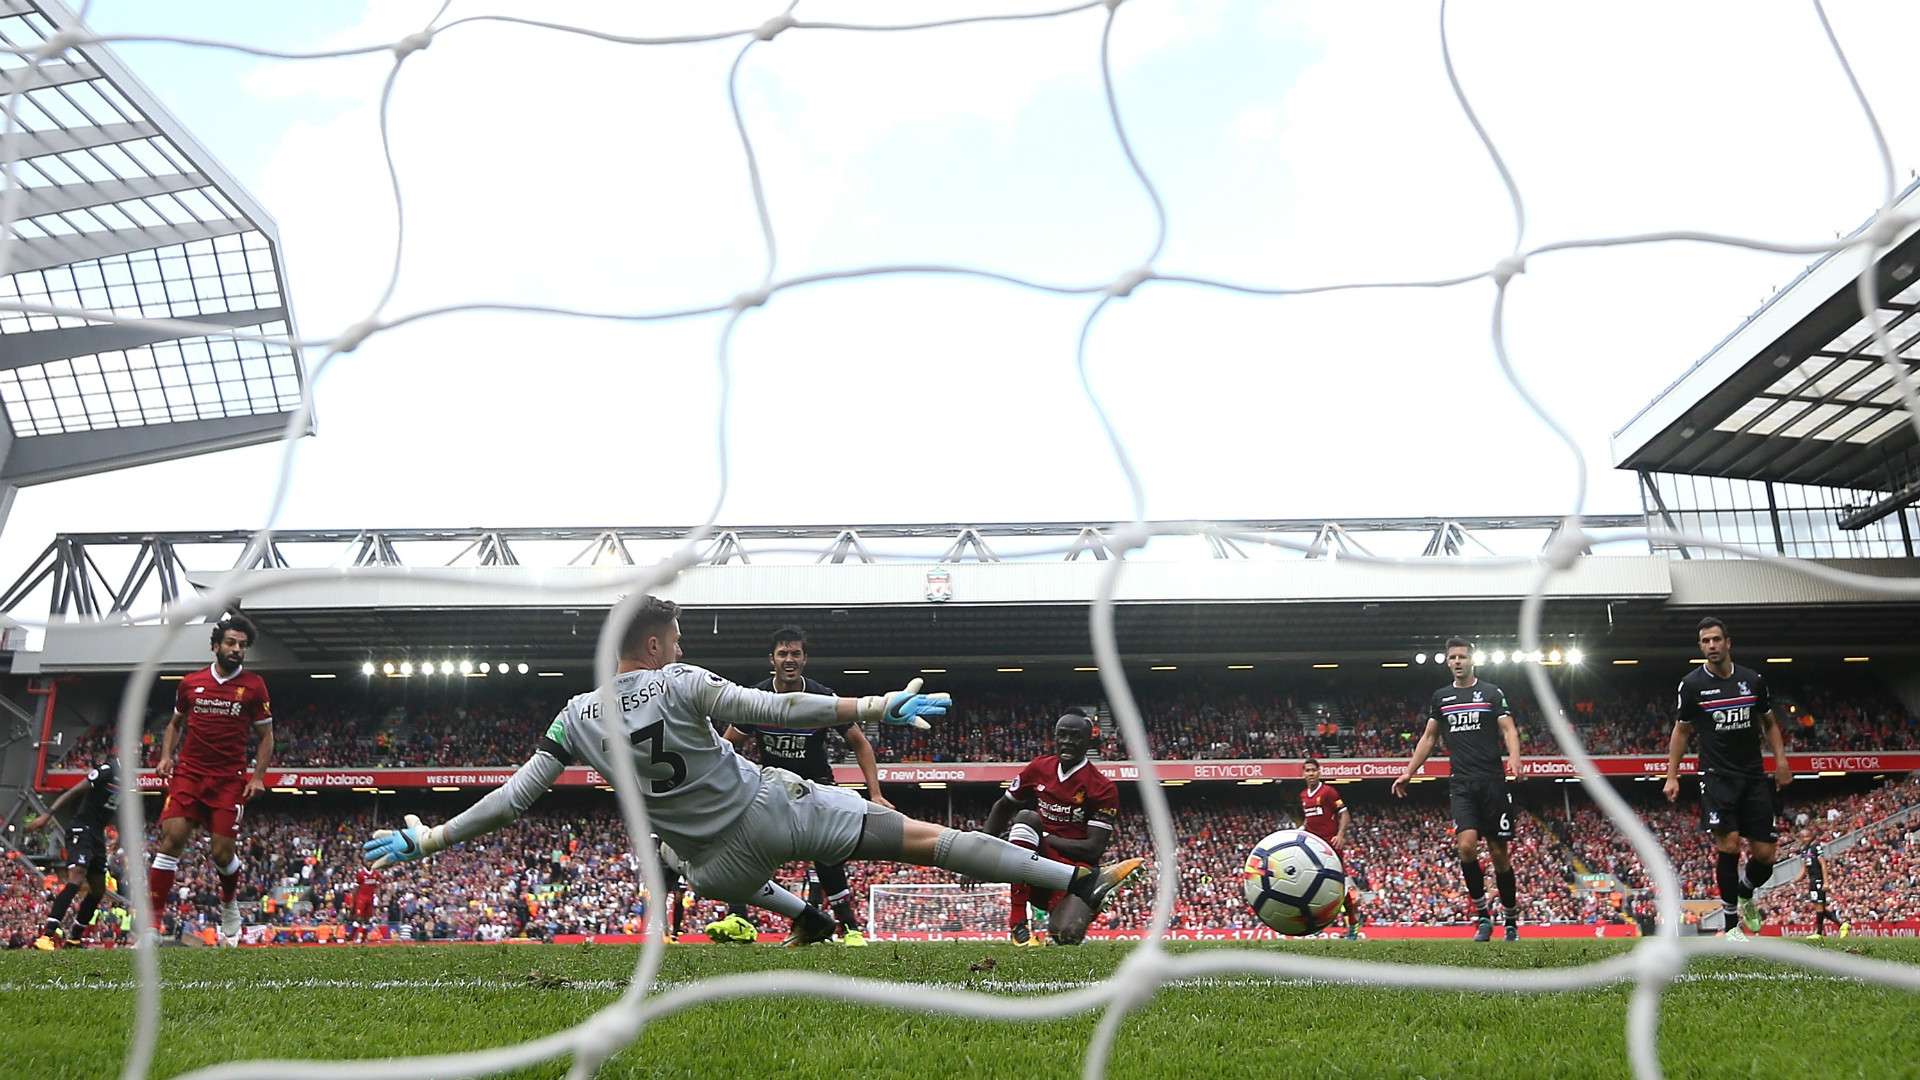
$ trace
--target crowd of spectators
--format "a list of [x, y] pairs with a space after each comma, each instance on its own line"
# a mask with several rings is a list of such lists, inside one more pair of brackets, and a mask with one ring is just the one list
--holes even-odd
[[[647, 902], [618, 813], [604, 799], [576, 794], [551, 797], [513, 826], [425, 861], [387, 870], [380, 879], [374, 922], [380, 935], [413, 940], [495, 940], [508, 937], [640, 932]], [[249, 814], [240, 847], [243, 865], [240, 898], [251, 924], [284, 938], [322, 940], [347, 936], [360, 840], [380, 824], [371, 805], [299, 798], [274, 801]], [[1348, 859], [1370, 921], [1456, 925], [1472, 918], [1454, 851], [1446, 804], [1435, 789], [1401, 802], [1355, 785], [1343, 789], [1353, 813]], [[1589, 804], [1523, 808], [1512, 847], [1524, 924], [1623, 922], [1623, 894], [1644, 887], [1647, 877], [1621, 835]], [[1248, 928], [1258, 925], [1241, 896], [1244, 854], [1267, 833], [1289, 825], [1297, 805], [1291, 787], [1172, 790], [1170, 796], [1181, 849], [1174, 927]], [[1920, 819], [1871, 836], [1827, 864], [1838, 910], [1853, 920], [1920, 917]], [[1920, 777], [1862, 790], [1789, 800], [1782, 822], [1790, 856], [1800, 837], [1829, 840], [1920, 801]], [[1666, 846], [1691, 898], [1713, 897], [1709, 851], [1691, 796], [1671, 807], [1655, 797], [1637, 809]], [[961, 899], [892, 905], [883, 928], [935, 931], [1004, 926], [1003, 902]], [[46, 882], [17, 858], [0, 867], [0, 943], [30, 942], [46, 904]], [[171, 933], [200, 936], [213, 924], [217, 901], [215, 876], [202, 846], [184, 858], [167, 922]], [[886, 863], [853, 863], [848, 870], [861, 907], [875, 883], [956, 883], [948, 872]], [[969, 828], [985, 818], [993, 793], [956, 792], [953, 803], [914, 805], [928, 795], [903, 796], [907, 812]], [[1146, 884], [1117, 894], [1101, 925], [1131, 928], [1146, 924], [1153, 890]], [[1144, 821], [1129, 797], [1111, 852], [1150, 854]], [[1804, 885], [1795, 883], [1776, 892], [1781, 919], [1804, 922]], [[693, 933], [725, 911], [720, 903], [696, 899], [689, 906], [685, 928]], [[796, 864], [783, 869], [780, 880], [799, 889], [807, 868]], [[398, 812], [383, 801], [380, 822]]]
[[[404, 698], [314, 694], [303, 689], [277, 705], [275, 759], [287, 766], [503, 766], [522, 762], [555, 703], [526, 695], [420, 695]], [[1145, 692], [1139, 698], [1155, 758], [1166, 760], [1222, 758], [1406, 757], [1425, 724], [1425, 695], [1354, 691], [1333, 684], [1315, 691]], [[881, 762], [1024, 761], [1049, 751], [1053, 721], [1065, 708], [1093, 706], [1105, 716], [1105, 705], [1059, 695], [960, 694], [954, 714], [928, 732], [887, 728], [870, 733]], [[1780, 693], [1778, 704], [1791, 750], [1894, 750], [1920, 747], [1920, 720], [1869, 679], [1853, 679]], [[1672, 690], [1642, 681], [1568, 685], [1563, 705], [1588, 751], [1601, 754], [1664, 754], [1672, 720]], [[1560, 754], [1523, 681], [1510, 677], [1505, 684], [1528, 755]], [[84, 733], [68, 757], [89, 762], [111, 747], [111, 732], [103, 726]], [[1116, 723], [1104, 721], [1096, 754], [1109, 760], [1126, 756]], [[147, 763], [155, 760], [165, 712], [155, 713], [145, 734]], [[830, 743], [839, 760], [851, 760], [837, 734]]]

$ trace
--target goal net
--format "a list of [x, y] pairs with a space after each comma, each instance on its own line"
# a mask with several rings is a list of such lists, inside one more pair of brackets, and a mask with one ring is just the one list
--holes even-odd
[[955, 883], [886, 883], [869, 886], [869, 928], [874, 938], [905, 940], [935, 940], [959, 938], [998, 938], [1006, 936], [1011, 890], [1007, 884], [993, 883], [971, 886]]
[[[1128, 110], [1161, 106], [1150, 77], [1122, 84], [1116, 78], [1116, 27], [1133, 24], [1152, 38], [1173, 0], [1109, 0], [981, 13], [928, 14], [919, 5], [908, 22], [891, 6], [866, 21], [823, 11], [814, 22], [803, 4], [777, 5], [740, 18], [685, 4], [678, 10], [689, 24], [710, 18], [715, 24], [657, 37], [618, 32], [560, 15], [547, 22], [513, 14], [467, 14], [455, 2], [437, 7], [429, 21], [377, 39], [302, 51], [166, 33], [98, 35], [52, 0], [19, 0], [8, 8], [32, 8], [41, 32], [39, 40], [1, 43], [10, 76], [0, 90], [6, 108], [0, 261], [39, 248], [85, 247], [67, 228], [60, 235], [14, 231], [28, 203], [20, 166], [36, 150], [21, 128], [22, 103], [37, 87], [58, 89], [89, 65], [89, 52], [115, 43], [169, 43], [180, 48], [244, 53], [326, 71], [330, 63], [385, 72], [377, 115], [367, 115], [365, 138], [377, 136], [383, 155], [380, 197], [395, 226], [390, 249], [359, 253], [344, 273], [378, 295], [370, 308], [330, 313], [330, 323], [302, 343], [313, 360], [301, 412], [327, 370], [371, 340], [407, 327], [417, 348], [422, 334], [477, 321], [492, 329], [516, 319], [539, 319], [556, 337], [585, 319], [676, 325], [685, 333], [665, 355], [627, 353], [632, 383], [586, 386], [578, 395], [627, 396], [659, 407], [645, 417], [648, 428], [690, 400], [689, 414], [714, 406], [710, 456], [688, 439], [658, 436], [685, 458], [675, 471], [717, 479], [705, 524], [688, 533], [675, 556], [636, 570], [618, 582], [626, 599], [614, 605], [597, 642], [595, 672], [604, 687], [614, 671], [618, 641], [643, 597], [697, 562], [711, 538], [730, 480], [728, 453], [734, 351], [779, 352], [766, 340], [741, 336], [771, 317], [759, 310], [779, 297], [781, 312], [856, 303], [850, 282], [864, 282], [866, 306], [842, 306], [827, 316], [835, 336], [866, 323], [917, 330], [914, 344], [937, 341], [963, 324], [993, 322], [1000, 312], [976, 310], [985, 295], [1069, 312], [1052, 389], [997, 388], [1005, 407], [1041, 396], [1050, 415], [1086, 409], [1103, 431], [1112, 472], [1103, 472], [1075, 453], [1075, 466], [1100, 479], [1119, 477], [1125, 490], [1115, 504], [1132, 524], [1113, 530], [1101, 565], [1089, 629], [1094, 663], [1139, 780], [1138, 793], [1155, 857], [1153, 917], [1144, 938], [1110, 979], [1060, 993], [1018, 997], [793, 970], [656, 987], [663, 955], [658, 906], [649, 906], [648, 944], [642, 947], [628, 992], [580, 1024], [514, 1045], [424, 1057], [364, 1061], [235, 1061], [186, 1074], [199, 1080], [410, 1080], [416, 1076], [468, 1077], [570, 1060], [569, 1077], [590, 1076], [656, 1018], [720, 999], [798, 993], [879, 1007], [1022, 1022], [1100, 1011], [1082, 1066], [1089, 1078], [1102, 1076], [1125, 1017], [1171, 980], [1248, 973], [1386, 986], [1516, 993], [1585, 989], [1627, 982], [1634, 986], [1624, 1018], [1631, 1069], [1641, 1080], [1661, 1075], [1657, 1038], [1661, 995], [1694, 957], [1731, 947], [1715, 939], [1682, 940], [1679, 880], [1660, 842], [1601, 776], [1539, 664], [1526, 672], [1547, 725], [1588, 790], [1650, 871], [1661, 929], [1629, 952], [1564, 969], [1476, 969], [1354, 961], [1278, 950], [1208, 949], [1170, 953], [1162, 947], [1181, 878], [1180, 850], [1164, 793], [1155, 780], [1146, 729], [1125, 674], [1115, 632], [1115, 600], [1127, 568], [1157, 532], [1148, 522], [1143, 459], [1129, 451], [1149, 417], [1109, 410], [1091, 360], [1121, 330], [1094, 331], [1137, 309], [1143, 295], [1157, 302], [1198, 293], [1225, 304], [1295, 297], [1276, 318], [1304, 320], [1298, 297], [1342, 293], [1355, 300], [1421, 290], [1421, 296], [1444, 295], [1473, 316], [1473, 333], [1524, 408], [1512, 424], [1540, 424], [1565, 450], [1564, 523], [1546, 552], [1523, 561], [1532, 583], [1521, 606], [1517, 637], [1523, 649], [1543, 649], [1542, 616], [1549, 587], [1597, 545], [1624, 540], [1680, 542], [1775, 562], [1786, 573], [1896, 600], [1920, 599], [1920, 584], [1748, 551], [1716, 537], [1627, 530], [1597, 537], [1582, 527], [1590, 475], [1585, 453], [1562, 419], [1530, 393], [1522, 370], [1562, 358], [1554, 347], [1582, 337], [1584, 326], [1555, 327], [1530, 357], [1508, 349], [1509, 289], [1518, 275], [1546, 280], [1599, 249], [1619, 249], [1610, 259], [1661, 259], [1650, 245], [1707, 244], [1807, 257], [1816, 253], [1857, 260], [1863, 267], [1914, 232], [1915, 219], [1895, 208], [1897, 172], [1866, 94], [1818, 2], [1808, 5], [1807, 40], [1821, 50], [1846, 112], [1833, 118], [1834, 131], [1859, 132], [1856, 153], [1834, 158], [1834, 170], [1857, 160], [1885, 196], [1874, 222], [1854, 234], [1810, 241], [1689, 230], [1579, 236], [1549, 242], [1528, 235], [1527, 170], [1509, 170], [1499, 124], [1482, 122], [1470, 86], [1458, 71], [1445, 2], [1418, 15], [1431, 30], [1431, 50], [1412, 58], [1385, 56], [1383, 65], [1437, 61], [1465, 126], [1458, 130], [1488, 165], [1484, 192], [1512, 210], [1497, 236], [1459, 237], [1462, 263], [1446, 272], [1407, 268], [1395, 245], [1382, 245], [1338, 214], [1321, 214], [1340, 264], [1321, 265], [1322, 278], [1281, 257], [1297, 246], [1292, 236], [1248, 241], [1245, 257], [1220, 272], [1175, 264], [1182, 219], [1174, 210], [1204, 208], [1208, 188], [1180, 162], [1140, 153], [1128, 136]], [[436, 204], [434, 185], [417, 181], [417, 171], [433, 164], [401, 152], [412, 127], [389, 127], [388, 108], [394, 98], [421, 92], [450, 54], [517, 37], [498, 67], [510, 75], [492, 80], [513, 93], [512, 110], [502, 109], [509, 131], [536, 123], [518, 112], [522, 97], [539, 93], [539, 76], [557, 66], [547, 52], [559, 40], [628, 50], [622, 69], [652, 68], [684, 53], [724, 51], [729, 63], [665, 101], [636, 97], [624, 84], [603, 94], [630, 112], [573, 126], [581, 139], [605, 139], [609, 131], [674, 168], [627, 168], [618, 172], [622, 184], [651, 173], [690, 177], [693, 184], [735, 184], [742, 193], [739, 225], [759, 253], [753, 266], [662, 251], [656, 260], [679, 269], [681, 263], [722, 262], [739, 272], [722, 290], [678, 290], [665, 299], [625, 281], [627, 267], [587, 266], [572, 287], [605, 289], [596, 300], [555, 291], [479, 302], [395, 301], [410, 245], [538, 236], [543, 219], [489, 210], [484, 219], [434, 230], [405, 227]], [[1041, 246], [1086, 256], [1095, 269], [1057, 272], [1061, 263], [962, 265], [905, 253], [898, 258], [798, 273], [784, 270], [778, 242], [818, 231], [817, 205], [805, 193], [781, 194], [781, 172], [763, 174], [757, 148], [767, 149], [803, 116], [831, 113], [837, 103], [798, 102], [784, 92], [742, 105], [740, 72], [763, 58], [757, 50], [832, 41], [849, 50], [814, 71], [822, 82], [856, 89], [843, 99], [848, 107], [889, 104], [892, 81], [916, 73], [896, 63], [902, 41], [942, 33], [981, 65], [965, 94], [989, 94], [1040, 57], [1062, 58], [1054, 77], [1078, 82], [1101, 110], [1087, 120], [1111, 141], [1105, 161], [1069, 154], [1077, 180], [1066, 193], [1077, 204], [1097, 206], [1095, 222], [1077, 234], [1049, 238]], [[180, 636], [203, 629], [191, 620], [217, 615], [242, 594], [249, 600], [347, 575], [370, 581], [405, 580], [410, 588], [536, 592], [544, 601], [605, 603], [605, 585], [573, 586], [553, 574], [481, 583], [465, 570], [357, 566], [323, 571], [272, 568], [267, 544], [291, 485], [309, 415], [287, 424], [279, 483], [259, 499], [261, 528], [234, 571], [197, 596], [172, 608], [145, 661], [130, 677], [119, 714], [117, 752], [128, 776], [138, 765], [140, 734], [161, 659]], [[859, 375], [824, 367], [804, 373], [837, 393], [863, 380], [924, 379], [892, 388], [889, 408], [821, 410], [807, 428], [843, 449], [821, 459], [819, 480], [884, 488], [867, 470], [903, 455], [900, 448], [950, 438], [965, 423], [1016, 431], [1019, 425], [998, 416], [950, 417], [936, 404], [951, 382], [951, 366], [891, 363]], [[1326, 349], [1263, 354], [1243, 367], [1290, 364], [1287, 420], [1351, 409], [1357, 426], [1365, 425], [1356, 380], [1389, 389], [1401, 372], [1347, 361], [1350, 329], [1326, 337]], [[1337, 164], [1353, 168], [1346, 180], [1377, 193], [1371, 218], [1398, 218], [1407, 231], [1441, 230], [1459, 224], [1445, 211], [1408, 212], [1401, 172], [1427, 149], [1380, 145], [1373, 131], [1344, 131]], [[180, 330], [231, 340], [288, 345], [287, 336], [237, 330], [219, 322], [165, 321], [81, 299], [0, 299], [0, 309], [81, 323]], [[1217, 387], [1183, 370], [1210, 350], [1186, 336], [1214, 328], [1208, 316], [1175, 328], [1151, 378], [1154, 391], [1210, 394], [1216, 408], [1256, 396], [1239, 391], [1228, 368]], [[1759, 939], [1740, 950], [1774, 961], [1920, 990], [1920, 969]], [[163, 1002], [156, 950], [141, 950], [134, 1024], [124, 1075], [143, 1077], [154, 1054]], [[610, 778], [649, 893], [664, 894], [637, 775], [629, 755], [617, 754]], [[1002, 133], [915, 112], [900, 118], [897, 135], [919, 152], [938, 144], [992, 150]], [[1920, 397], [1887, 337], [1874, 274], [1860, 274], [1861, 307], [1874, 349], [1919, 425]], [[728, 175], [684, 160], [635, 119], [670, 121], [721, 135]], [[119, 809], [128, 880], [142, 926], [149, 926], [144, 842], [148, 806], [141, 799], [122, 799]], [[538, 169], [516, 183], [544, 216], [567, 209], [583, 176]], [[986, 898], [903, 895], [899, 902], [905, 921], [941, 911], [961, 921], [989, 923]], [[1182, 440], [1209, 447], [1231, 424], [1153, 416], [1151, 427], [1175, 430]], [[946, 175], [905, 182], [926, 189], [924, 216], [943, 220], [945, 204], [969, 186]], [[480, 107], [449, 95], [446, 115], [470, 143], [498, 136], [472, 115]], [[1271, 535], [1206, 530], [1209, 539], [1237, 545], [1309, 548]], [[548, 382], [565, 383], [574, 358], [567, 347], [541, 343]], [[940, 484], [916, 490], [901, 515], [949, 513], [939, 498]], [[908, 291], [940, 297], [936, 317], [906, 311]], [[1367, 312], [1361, 336], [1397, 333], [1390, 315]], [[312, 151], [330, 185], [350, 179], [335, 169], [328, 145]], [[1478, 569], [1423, 560], [1421, 573], [1472, 576]], [[618, 699], [607, 693], [603, 713], [609, 737], [617, 737]], [[560, 406], [528, 405], [539, 424], [556, 425]], [[1256, 134], [1276, 121], [1249, 112], [1237, 129]], [[1056, 224], [1044, 212], [1008, 224], [1019, 231]], [[1472, 63], [1492, 67], [1519, 62], [1497, 52], [1474, 55]], [[596, 212], [611, 218], [634, 212], [632, 196]], [[1340, 563], [1402, 563], [1364, 553], [1343, 554]], [[1622, 90], [1643, 80], [1630, 62], [1617, 76]], [[588, 102], [561, 101], [555, 113], [570, 118]], [[1116, 205], [1142, 207], [1143, 218], [1122, 221]], [[891, 233], [894, 222], [862, 219], [862, 228]], [[1645, 37], [1672, 34], [1665, 12]], [[1445, 327], [1419, 327], [1423, 342], [1449, 332]], [[1647, 148], [1648, 164], [1665, 166], [1662, 147]], [[1723, 48], [1715, 39], [1690, 46], [1703, 52]], [[1523, 75], [1507, 93], [1531, 94]], [[369, 268], [386, 268], [383, 282], [367, 280]], [[846, 163], [845, 176], [862, 173], [865, 162]], [[497, 438], [490, 429], [475, 428], [474, 440]], [[310, 93], [325, 94], [324, 76], [310, 84]], [[1525, 4], [1485, 17], [1512, 18]], [[1315, 381], [1333, 370], [1344, 382]], [[1411, 9], [1394, 8], [1397, 17], [1412, 20]], [[404, 350], [382, 358], [404, 364]], [[1601, 126], [1579, 117], [1570, 127]], [[457, 178], [461, 185], [476, 183], [472, 175]]]

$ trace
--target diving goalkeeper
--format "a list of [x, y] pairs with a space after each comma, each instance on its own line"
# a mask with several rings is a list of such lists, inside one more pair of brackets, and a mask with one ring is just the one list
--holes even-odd
[[[963, 832], [906, 817], [838, 787], [816, 784], [778, 767], [758, 767], [740, 758], [709, 722], [806, 729], [871, 721], [926, 728], [924, 717], [943, 716], [951, 702], [948, 694], [920, 694], [918, 678], [902, 691], [856, 699], [803, 693], [781, 694], [744, 688], [702, 668], [682, 663], [677, 604], [647, 596], [622, 637], [614, 691], [619, 697], [627, 744], [664, 855], [700, 895], [725, 901], [751, 903], [795, 917], [816, 910], [768, 879], [788, 860], [834, 863], [854, 858], [939, 866], [971, 879], [1029, 885], [1068, 894], [1052, 918], [1056, 935], [1086, 928], [1112, 890], [1138, 870], [1144, 860], [1133, 858], [1098, 869], [1056, 862], [982, 832]], [[614, 779], [598, 691], [574, 696], [552, 722], [533, 754], [508, 781], [444, 824], [428, 826], [410, 814], [401, 830], [379, 830], [363, 846], [363, 856], [377, 868], [421, 858], [514, 821], [554, 784], [565, 766], [579, 761]], [[795, 937], [801, 945], [831, 935], [832, 919], [795, 918]]]

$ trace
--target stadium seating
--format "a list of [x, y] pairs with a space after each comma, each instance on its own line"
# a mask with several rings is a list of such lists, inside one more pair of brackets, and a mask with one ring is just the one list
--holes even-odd
[[[522, 762], [555, 702], [521, 692], [458, 696], [449, 692], [395, 700], [299, 690], [283, 692], [277, 708], [276, 761], [288, 766], [500, 766]], [[1141, 701], [1157, 758], [1405, 757], [1424, 724], [1419, 694], [1357, 693], [1336, 685], [1295, 692], [1144, 694]], [[928, 732], [882, 731], [875, 740], [880, 761], [1023, 761], [1048, 751], [1052, 721], [1076, 699], [1063, 695], [962, 694], [953, 720]], [[1802, 750], [1894, 750], [1920, 747], [1920, 721], [1876, 683], [1863, 679], [1835, 679], [1796, 687], [1787, 726], [1788, 746]], [[1671, 723], [1671, 687], [1642, 681], [1599, 684], [1567, 690], [1567, 707], [1590, 753], [1664, 754]], [[1520, 680], [1508, 681], [1527, 754], [1558, 753]], [[83, 735], [64, 760], [89, 763], [111, 747], [110, 733], [103, 725]], [[1117, 730], [1109, 723], [1102, 732], [1100, 757], [1122, 757]], [[147, 760], [157, 756], [157, 732], [166, 715], [156, 712], [149, 726]]]
[[[376, 914], [382, 933], [419, 940], [486, 940], [515, 935], [636, 933], [646, 910], [623, 827], [603, 797], [550, 795], [530, 816], [489, 837], [384, 875]], [[360, 839], [375, 826], [371, 806], [326, 798], [272, 801], [247, 817], [241, 898], [253, 919], [323, 938], [337, 936], [350, 895]], [[1390, 800], [1377, 784], [1343, 788], [1354, 813], [1350, 862], [1369, 895], [1365, 907], [1370, 920], [1399, 923], [1459, 923], [1469, 917], [1438, 784], [1404, 801]], [[1636, 858], [1591, 805], [1579, 800], [1569, 821], [1559, 805], [1524, 807], [1514, 851], [1527, 924], [1623, 922], [1635, 912], [1611, 889], [1583, 893], [1575, 887], [1581, 872], [1612, 875], [1628, 890], [1645, 883]], [[1239, 865], [1254, 841], [1283, 824], [1294, 789], [1232, 788], [1173, 792], [1176, 834], [1183, 840], [1175, 927], [1245, 928], [1255, 924], [1240, 895]], [[1838, 910], [1854, 920], [1920, 918], [1920, 825], [1881, 834], [1828, 864]], [[1786, 824], [1806, 815], [1808, 834], [1824, 840], [1920, 801], [1920, 777], [1861, 791], [1788, 792]], [[1634, 800], [1680, 869], [1689, 897], [1713, 896], [1708, 848], [1689, 797], [1676, 807], [1659, 801], [1653, 785], [1640, 785]], [[0, 869], [12, 877], [0, 891], [0, 942], [29, 942], [44, 910], [43, 883], [16, 860]], [[216, 881], [203, 852], [184, 860], [172, 916], [176, 930], [198, 935], [212, 924]], [[855, 863], [849, 867], [857, 898], [878, 882], [952, 882], [946, 872], [891, 864]], [[1116, 896], [1104, 924], [1131, 928], [1146, 922], [1152, 891], [1137, 887]], [[1767, 906], [1777, 920], [1805, 922], [1804, 888], [1785, 886]], [[991, 793], [955, 792], [956, 825], [977, 824], [990, 806]], [[1124, 813], [1114, 851], [1146, 851], [1145, 823], [1132, 811]], [[695, 930], [723, 909], [705, 901], [687, 915]], [[906, 810], [939, 819], [947, 804], [915, 806], [908, 798]], [[782, 871], [782, 881], [797, 886], [805, 869], [797, 864]], [[442, 799], [428, 812], [442, 817], [451, 804]], [[927, 929], [940, 929], [930, 907]]]

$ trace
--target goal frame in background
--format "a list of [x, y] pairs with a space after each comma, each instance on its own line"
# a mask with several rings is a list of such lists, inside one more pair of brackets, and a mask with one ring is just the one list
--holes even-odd
[[973, 930], [923, 932], [913, 931], [911, 937], [902, 937], [900, 931], [883, 929], [879, 918], [880, 900], [883, 895], [914, 896], [931, 899], [966, 896], [992, 902], [1003, 918], [1011, 902], [1011, 886], [1004, 883], [985, 883], [970, 885], [953, 882], [888, 882], [869, 885], [866, 917], [867, 937], [874, 940], [959, 940], [1004, 938], [1006, 933], [1005, 922], [1001, 922], [997, 930], [990, 925]]

